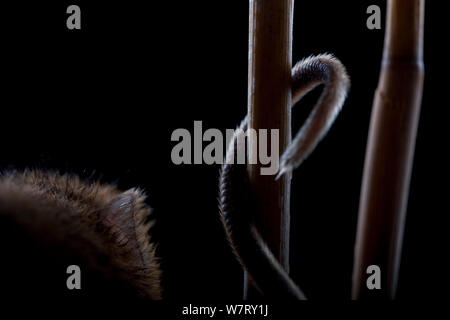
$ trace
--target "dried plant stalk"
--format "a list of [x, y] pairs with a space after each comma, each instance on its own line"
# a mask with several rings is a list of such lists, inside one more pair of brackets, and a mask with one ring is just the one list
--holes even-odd
[[[372, 112], [361, 193], [353, 275], [352, 295], [354, 299], [368, 297], [395, 298], [396, 291], [409, 187], [420, 108], [424, 75], [423, 54], [424, 0], [388, 0], [387, 22], [382, 67], [378, 86], [375, 96]], [[369, 265], [378, 265], [381, 270], [381, 290], [369, 290], [366, 283], [368, 276], [366, 270]]]
[[[291, 141], [291, 98], [292, 36], [293, 0], [250, 0], [249, 39], [248, 105], [249, 124], [252, 129], [279, 129], [279, 150], [281, 154]], [[272, 175], [260, 175], [261, 164], [248, 165], [250, 185], [258, 207], [256, 221], [257, 226], [269, 247], [287, 271], [289, 264], [289, 235], [290, 217], [289, 213], [290, 199], [290, 174], [276, 181]], [[253, 296], [251, 289], [246, 286], [249, 296]], [[257, 141], [249, 140], [250, 146], [257, 144]], [[268, 150], [271, 150], [270, 141], [269, 142]]]

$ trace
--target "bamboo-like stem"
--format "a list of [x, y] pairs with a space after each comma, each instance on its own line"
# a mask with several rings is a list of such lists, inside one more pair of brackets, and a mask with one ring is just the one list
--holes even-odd
[[[292, 31], [293, 8], [294, 0], [250, 0], [249, 35], [248, 107], [249, 127], [255, 129], [279, 129], [279, 150], [281, 154], [291, 141], [291, 103]], [[257, 211], [256, 224], [267, 244], [286, 270], [289, 266], [290, 186], [290, 174], [275, 182], [274, 175], [260, 175], [261, 163], [257, 164], [248, 166], [250, 181], [250, 186], [258, 206]], [[247, 293], [249, 297], [254, 296], [246, 280]], [[258, 143], [249, 138], [250, 148]], [[268, 150], [272, 150], [269, 142]]]
[[[424, 74], [423, 57], [424, 0], [389, 0], [388, 5], [387, 20], [382, 67], [378, 87], [375, 95], [370, 126], [361, 193], [353, 275], [352, 297], [355, 299], [368, 297], [395, 298], [398, 276], [405, 219], [417, 128], [420, 110]], [[378, 265], [381, 270], [381, 290], [368, 290], [366, 283], [369, 276], [366, 272], [369, 265]]]

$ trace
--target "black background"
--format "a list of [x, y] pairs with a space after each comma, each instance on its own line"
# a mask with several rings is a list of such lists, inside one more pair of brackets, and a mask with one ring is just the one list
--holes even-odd
[[[2, 67], [0, 135], [2, 139], [0, 169], [43, 168], [76, 173], [86, 178], [93, 177], [104, 182], [115, 182], [123, 189], [139, 186], [145, 189], [157, 219], [155, 234], [162, 262], [166, 297], [186, 301], [204, 301], [221, 302], [239, 299], [241, 295], [242, 272], [227, 246], [218, 216], [217, 203], [219, 165], [173, 165], [169, 154], [175, 143], [170, 141], [171, 132], [180, 127], [193, 132], [193, 120], [203, 120], [203, 128], [233, 129], [245, 115], [247, 97], [248, 1], [179, 1], [175, 2], [89, 1], [53, 2], [31, 1], [2, 6]], [[385, 1], [295, 1], [293, 61], [314, 54], [329, 52], [335, 54], [346, 66], [352, 80], [351, 91], [342, 111], [327, 137], [307, 161], [293, 174], [292, 192], [291, 273], [310, 299], [345, 300], [350, 298], [351, 273], [361, 179], [372, 100], [378, 80], [385, 26]], [[444, 73], [442, 43], [446, 39], [445, 19], [441, 19], [437, 2], [428, 1], [426, 8], [425, 43], [425, 87], [412, 178], [398, 295], [399, 299], [422, 298], [441, 299], [447, 275], [448, 237], [443, 219], [449, 212], [444, 175], [447, 168], [442, 154], [447, 147], [446, 118], [448, 102], [439, 95], [445, 86], [438, 77]], [[320, 92], [316, 90], [293, 109], [294, 129], [298, 129]], [[82, 11], [82, 30], [66, 30], [66, 7], [71, 4], [79, 4]], [[382, 30], [368, 30], [366, 9], [369, 4], [379, 4], [382, 9]]]

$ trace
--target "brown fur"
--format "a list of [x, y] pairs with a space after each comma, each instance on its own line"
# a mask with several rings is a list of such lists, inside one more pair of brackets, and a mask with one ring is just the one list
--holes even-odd
[[83, 182], [77, 176], [37, 171], [28, 171], [21, 173], [16, 172], [3, 174], [0, 178], [0, 215], [7, 218], [46, 245], [51, 246], [56, 244], [65, 248], [70, 252], [79, 252], [89, 266], [102, 273], [105, 277], [119, 278], [135, 289], [140, 297], [148, 299], [160, 299], [162, 295], [160, 281], [161, 273], [155, 253], [155, 246], [151, 241], [148, 231], [152, 223], [146, 223], [151, 212], [150, 208], [144, 203], [145, 197], [141, 191], [136, 189], [121, 192], [115, 186]]

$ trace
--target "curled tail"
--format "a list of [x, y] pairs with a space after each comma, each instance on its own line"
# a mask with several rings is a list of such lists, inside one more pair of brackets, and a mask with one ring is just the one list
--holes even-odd
[[[249, 186], [246, 165], [236, 164], [237, 151], [239, 135], [244, 134], [248, 126], [248, 119], [245, 117], [236, 133], [228, 148], [225, 162], [221, 170], [219, 186], [220, 190], [219, 201], [222, 222], [233, 251], [241, 264], [247, 271], [256, 286], [265, 297], [276, 299], [291, 298], [305, 300], [305, 296], [301, 289], [296, 285], [282, 267], [264, 242], [253, 222], [255, 208]], [[299, 166], [302, 162], [313, 150], [330, 128], [341, 108], [346, 97], [350, 82], [344, 66], [335, 58], [331, 55], [321, 55], [301, 60], [292, 70], [292, 94], [293, 104], [300, 100], [304, 95], [320, 84], [325, 85], [319, 100], [304, 124], [281, 157], [280, 166], [277, 178]]]

